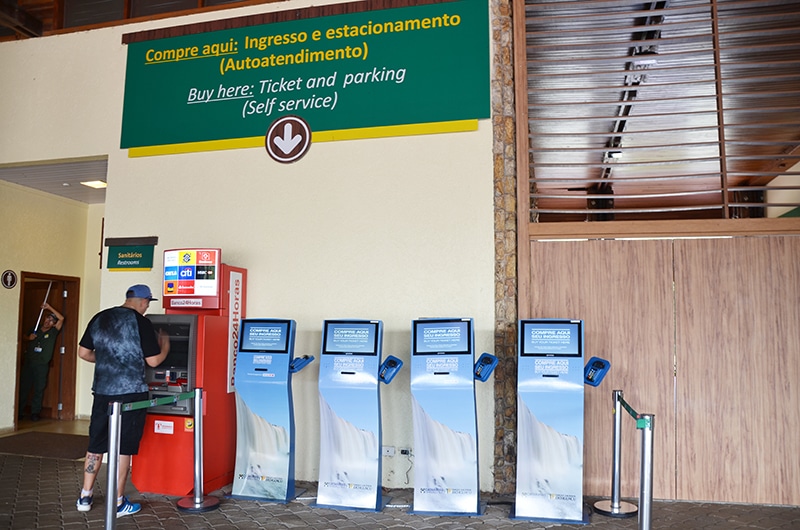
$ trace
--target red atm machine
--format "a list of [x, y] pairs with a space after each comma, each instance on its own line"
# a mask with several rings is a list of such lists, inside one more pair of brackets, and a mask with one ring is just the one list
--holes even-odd
[[[156, 368], [146, 367], [150, 399], [190, 392], [202, 387], [203, 471], [203, 493], [213, 491], [233, 482], [236, 446], [236, 422], [233, 380], [240, 322], [245, 317], [247, 270], [221, 263], [221, 250], [212, 248], [190, 248], [165, 251], [162, 296], [165, 315], [147, 315], [157, 329], [164, 329], [170, 336], [170, 355]], [[138, 491], [186, 497], [194, 491], [194, 399], [187, 399], [149, 409], [139, 452], [132, 460], [131, 480]]]

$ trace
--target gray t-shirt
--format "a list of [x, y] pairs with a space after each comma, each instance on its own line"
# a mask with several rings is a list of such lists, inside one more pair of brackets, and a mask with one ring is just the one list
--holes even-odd
[[102, 395], [118, 395], [143, 392], [147, 392], [148, 388], [145, 378], [145, 358], [160, 354], [160, 349], [155, 330], [150, 320], [141, 315], [133, 309], [120, 306], [107, 309], [95, 315], [89, 323], [79, 344], [90, 350], [94, 350], [96, 355], [94, 378], [92, 389], [94, 393]]

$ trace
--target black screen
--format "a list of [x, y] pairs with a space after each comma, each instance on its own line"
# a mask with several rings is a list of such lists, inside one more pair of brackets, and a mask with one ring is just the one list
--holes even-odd
[[413, 321], [413, 355], [467, 354], [471, 354], [472, 338], [471, 319], [422, 319]]
[[578, 320], [524, 320], [520, 322], [519, 331], [519, 345], [522, 356], [571, 357], [580, 357], [582, 353], [582, 323]]
[[379, 329], [378, 322], [374, 321], [328, 320], [324, 322], [322, 354], [377, 355], [378, 349]]

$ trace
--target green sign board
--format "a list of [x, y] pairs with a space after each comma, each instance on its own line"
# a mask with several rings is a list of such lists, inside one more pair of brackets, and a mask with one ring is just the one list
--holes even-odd
[[153, 265], [154, 246], [144, 245], [146, 246], [111, 246], [108, 251], [107, 266], [108, 270], [125, 270], [129, 271], [140, 270], [151, 270]]
[[271, 123], [281, 116], [292, 115], [304, 118], [314, 133], [325, 131], [345, 131], [483, 119], [490, 117], [490, 93], [488, 3], [484, 0], [457, 1], [280, 22], [132, 43], [128, 46], [121, 147], [130, 149], [253, 138], [263, 138]]

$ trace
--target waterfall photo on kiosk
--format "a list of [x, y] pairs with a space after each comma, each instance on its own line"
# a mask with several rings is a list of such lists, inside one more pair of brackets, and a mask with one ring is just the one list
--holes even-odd
[[[375, 503], [374, 485], [379, 477], [378, 444], [376, 434], [368, 430], [356, 427], [353, 423], [343, 419], [336, 414], [324, 397], [320, 394], [320, 421], [321, 425], [320, 464], [318, 504], [345, 505], [361, 508], [373, 508]], [[360, 490], [364, 492], [363, 498], [355, 493]]]
[[476, 440], [471, 434], [458, 431], [432, 418], [412, 395], [413, 417], [415, 428], [415, 486], [416, 492], [414, 509], [419, 511], [434, 510], [445, 512], [469, 512], [475, 510], [475, 500], [478, 488], [476, 468], [477, 464], [477, 451]]
[[287, 477], [289, 473], [290, 457], [289, 436], [285, 428], [271, 423], [251, 410], [238, 393], [236, 397], [237, 419], [237, 452], [232, 495], [271, 499], [284, 499], [287, 494]]
[[[518, 396], [518, 424], [519, 440], [517, 449], [518, 461], [528, 464], [517, 468], [517, 495], [525, 498], [524, 509], [540, 518], [566, 519], [575, 513], [581, 513], [582, 496], [574, 494], [582, 490], [582, 443], [577, 436], [562, 433], [553, 427], [540, 421], [530, 409], [521, 396]], [[522, 503], [518, 503], [517, 515], [524, 515]]]

